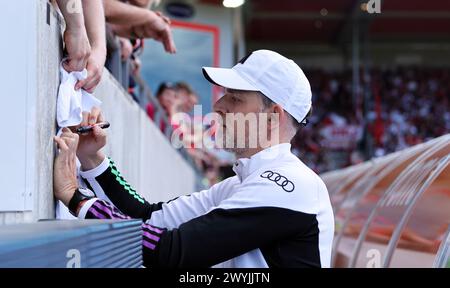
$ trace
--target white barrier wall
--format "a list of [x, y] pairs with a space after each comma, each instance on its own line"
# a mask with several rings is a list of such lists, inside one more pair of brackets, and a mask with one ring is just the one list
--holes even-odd
[[[0, 14], [0, 35], [7, 45], [0, 45], [0, 62], [5, 68], [0, 69], [0, 76], [2, 107], [0, 122], [7, 127], [0, 137], [0, 180], [2, 184], [0, 191], [0, 224], [22, 223], [54, 218], [54, 203], [52, 185], [54, 147], [52, 138], [55, 133], [56, 98], [59, 81], [59, 64], [62, 46], [58, 18], [54, 10], [47, 10], [48, 4], [47, 0], [18, 0], [3, 2]], [[144, 113], [106, 71], [95, 95], [103, 101], [102, 108], [107, 119], [112, 124], [108, 132], [109, 142], [104, 151], [113, 158], [124, 177], [135, 189], [149, 201], [169, 200], [177, 196], [193, 192], [195, 184], [195, 172], [159, 131]]]

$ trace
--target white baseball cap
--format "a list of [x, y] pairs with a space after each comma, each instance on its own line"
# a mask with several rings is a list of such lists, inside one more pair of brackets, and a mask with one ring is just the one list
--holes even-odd
[[203, 67], [202, 70], [204, 75], [207, 80], [216, 85], [229, 89], [249, 91], [259, 91], [279, 105], [300, 123], [304, 123], [312, 104], [311, 98], [312, 98], [310, 83], [301, 69], [295, 62], [277, 53], [269, 50], [257, 50], [245, 57], [237, 64], [231, 68], [225, 68]]

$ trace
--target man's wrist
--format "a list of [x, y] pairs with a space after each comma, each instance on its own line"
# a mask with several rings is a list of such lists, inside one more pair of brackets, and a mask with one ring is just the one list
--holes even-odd
[[78, 217], [80, 211], [85, 202], [93, 198], [92, 196], [88, 196], [84, 194], [83, 193], [84, 189], [80, 188], [76, 189], [72, 197], [69, 202], [68, 206], [70, 213], [76, 217]]
[[86, 28], [84, 22], [84, 18], [83, 11], [76, 11], [61, 10], [64, 16], [64, 20], [66, 24], [66, 31], [70, 31], [71, 33], [78, 34], [87, 34]]
[[149, 27], [157, 27], [158, 23], [159, 20], [160, 22], [160, 16], [158, 16], [155, 12], [150, 10], [146, 10], [147, 15], [146, 17], [146, 21], [144, 24], [144, 26]]
[[80, 211], [83, 206], [89, 199], [85, 199], [81, 201], [80, 201], [78, 205], [76, 210], [75, 215], [78, 217]]
[[85, 156], [87, 157], [82, 156], [78, 156], [79, 159], [81, 164], [81, 170], [84, 171], [91, 170], [97, 167], [104, 161], [106, 157], [103, 152], [99, 151], [97, 153], [91, 156]]
[[91, 46], [91, 55], [96, 55], [100, 56], [106, 60], [107, 49], [106, 48], [106, 43], [101, 41], [92, 41]]
[[83, 35], [83, 34], [87, 36], [87, 33], [84, 24], [83, 18], [79, 17], [80, 18], [70, 18], [65, 20], [66, 24], [66, 31], [71, 33], [75, 35]]
[[[65, 192], [61, 193], [62, 196], [60, 198], [61, 202], [67, 207], [69, 206], [70, 201], [73, 197], [77, 188], [73, 188], [69, 190], [71, 191], [66, 193]], [[68, 191], [67, 189], [66, 191]]]

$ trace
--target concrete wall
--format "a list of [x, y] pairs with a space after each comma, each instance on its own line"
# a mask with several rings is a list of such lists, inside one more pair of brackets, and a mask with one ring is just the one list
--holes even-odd
[[[14, 59], [9, 70], [2, 69], [0, 73], [0, 83], [3, 88], [2, 102], [7, 112], [0, 113], [0, 123], [20, 123], [1, 136], [0, 147], [0, 181], [7, 184], [0, 191], [0, 224], [22, 223], [54, 218], [54, 202], [52, 188], [52, 182], [54, 147], [52, 138], [55, 133], [56, 98], [59, 80], [59, 64], [61, 57], [61, 48], [60, 23], [53, 8], [47, 18], [47, 0], [20, 0], [7, 2], [0, 13], [1, 24], [0, 37], [12, 40], [18, 37], [18, 42], [8, 42], [12, 45], [0, 45], [0, 63], [10, 63]], [[114, 159], [122, 174], [137, 191], [150, 201], [160, 201], [193, 192], [195, 181], [195, 172], [159, 131], [140, 108], [106, 71], [95, 95], [103, 101], [102, 108], [106, 117], [111, 123], [111, 127], [108, 131], [109, 142], [104, 151]], [[23, 51], [16, 47], [23, 47]]]

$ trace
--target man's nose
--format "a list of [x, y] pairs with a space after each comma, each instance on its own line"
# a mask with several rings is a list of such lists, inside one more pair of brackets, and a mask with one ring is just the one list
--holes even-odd
[[228, 113], [226, 105], [224, 99], [226, 97], [221, 97], [213, 106], [213, 111], [223, 116], [227, 113]]

